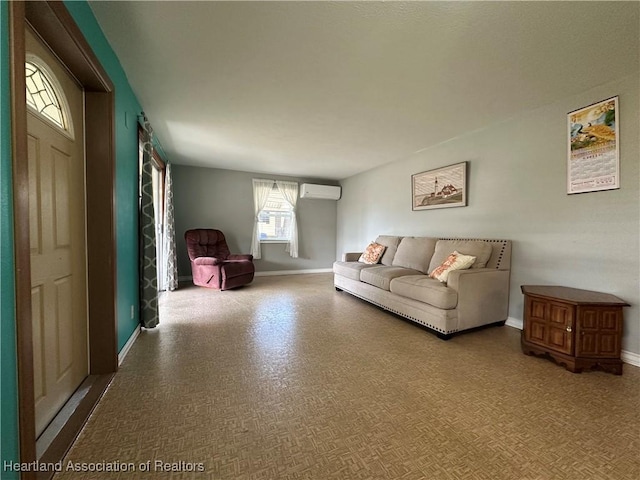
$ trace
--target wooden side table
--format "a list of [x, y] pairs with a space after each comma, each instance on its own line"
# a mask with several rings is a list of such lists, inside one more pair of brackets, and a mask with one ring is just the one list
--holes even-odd
[[524, 322], [521, 340], [522, 352], [528, 355], [543, 355], [551, 357], [554, 361], [574, 373], [581, 373], [584, 368], [591, 369], [598, 368], [618, 375], [622, 374], [622, 362], [620, 358], [623, 317], [622, 308], [630, 305], [620, 299], [609, 294], [558, 286], [538, 286], [524, 285], [520, 287], [525, 297]]

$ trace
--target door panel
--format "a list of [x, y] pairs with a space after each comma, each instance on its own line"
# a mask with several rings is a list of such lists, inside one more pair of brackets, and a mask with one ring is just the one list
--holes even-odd
[[48, 50], [36, 40], [27, 28], [26, 35], [27, 52], [34, 54], [44, 62], [56, 78], [69, 104], [69, 111], [75, 135], [73, 139], [29, 108], [27, 117], [28, 147], [30, 232], [33, 326], [35, 411], [36, 415], [36, 436], [42, 432], [86, 377], [88, 373], [87, 318], [85, 190], [84, 186], [85, 170], [83, 135], [83, 92]]
[[44, 325], [43, 290], [42, 286], [38, 286], [32, 289], [32, 312], [33, 326], [32, 330], [33, 346], [34, 382], [34, 396], [37, 404], [45, 394], [46, 388], [44, 384], [44, 361], [45, 357], [44, 348]]

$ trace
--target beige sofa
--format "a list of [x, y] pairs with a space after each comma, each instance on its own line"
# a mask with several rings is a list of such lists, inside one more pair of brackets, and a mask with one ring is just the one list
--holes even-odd
[[[374, 266], [359, 262], [360, 253], [345, 253], [341, 261], [336, 261], [333, 266], [335, 287], [337, 291], [345, 291], [389, 311], [434, 330], [440, 338], [449, 339], [454, 333], [490, 324], [504, 324], [508, 316], [511, 251], [511, 242], [507, 240], [462, 239], [423, 237], [405, 237], [382, 235], [375, 240], [387, 247], [379, 263]], [[454, 251], [478, 257], [470, 269], [450, 272], [446, 284], [427, 275], [437, 267]]]

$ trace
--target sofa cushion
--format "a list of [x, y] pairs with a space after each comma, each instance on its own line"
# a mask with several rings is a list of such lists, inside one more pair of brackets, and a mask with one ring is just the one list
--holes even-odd
[[375, 241], [376, 243], [381, 244], [387, 247], [380, 261], [381, 265], [391, 266], [398, 246], [402, 237], [395, 236], [379, 235]]
[[435, 307], [447, 310], [456, 308], [458, 300], [457, 292], [439, 281], [431, 278], [425, 275], [411, 275], [393, 279], [390, 284], [390, 291], [395, 294], [431, 305]]
[[359, 262], [350, 262], [336, 261], [333, 265], [333, 273], [358, 281], [360, 280], [360, 274], [363, 269], [373, 267], [376, 265], [367, 264]]
[[392, 265], [417, 270], [423, 273], [428, 273], [430, 262], [435, 250], [437, 239], [429, 237], [404, 237], [401, 241], [394, 257]]
[[464, 255], [456, 251], [455, 251], [450, 255], [448, 256], [442, 264], [434, 269], [429, 275], [429, 277], [439, 280], [441, 282], [446, 283], [450, 272], [457, 270], [462, 270], [470, 268], [476, 260], [476, 256]]
[[361, 255], [357, 261], [368, 264], [378, 264], [386, 248], [384, 245], [373, 242], [372, 241]]
[[471, 267], [472, 269], [481, 268], [485, 268], [492, 254], [492, 247], [490, 243], [480, 240], [438, 240], [436, 244], [435, 251], [431, 260], [428, 271], [431, 272], [443, 263], [447, 257], [455, 251], [465, 255], [475, 256], [476, 260]]
[[415, 275], [419, 273], [418, 271], [401, 267], [385, 266], [374, 266], [371, 268], [363, 269], [360, 274], [360, 280], [365, 283], [375, 286], [381, 289], [389, 291], [390, 289], [390, 282], [395, 278], [407, 275]]

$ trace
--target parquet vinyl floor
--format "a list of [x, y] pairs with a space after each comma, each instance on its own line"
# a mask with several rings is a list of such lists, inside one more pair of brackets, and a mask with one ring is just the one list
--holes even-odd
[[[64, 469], [55, 479], [144, 479], [151, 478], [269, 480], [274, 479], [533, 480], [636, 480], [640, 478], [640, 368], [625, 365], [622, 377], [595, 371], [575, 375], [545, 359], [522, 355], [519, 344], [520, 332], [510, 327], [494, 327], [442, 340], [425, 330], [333, 288], [331, 274], [258, 277], [252, 285], [223, 293], [189, 285], [161, 297], [161, 325], [154, 330], [143, 330], [108, 389], [64, 461]], [[122, 471], [95, 472], [82, 470], [118, 468]]]

